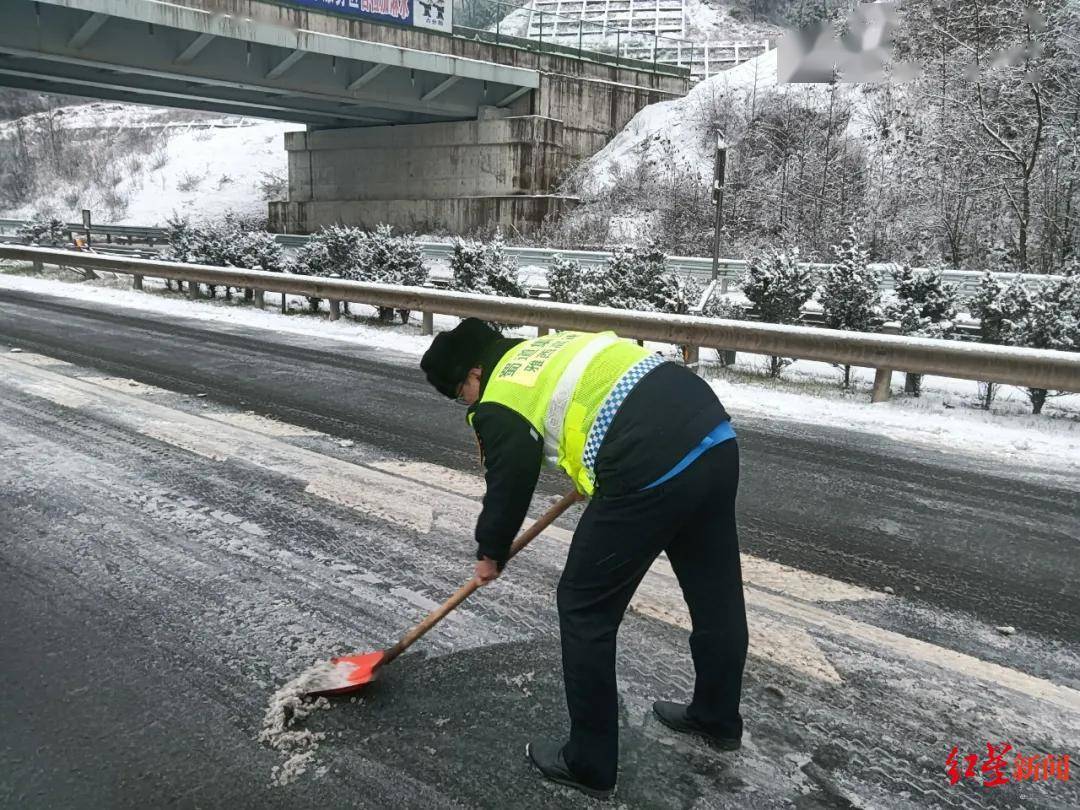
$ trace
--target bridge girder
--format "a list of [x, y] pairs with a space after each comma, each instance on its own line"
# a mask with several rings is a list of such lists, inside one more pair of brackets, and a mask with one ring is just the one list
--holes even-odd
[[[0, 85], [51, 92], [287, 120], [324, 128], [475, 119], [480, 106], [497, 105], [539, 86], [537, 71], [355, 39], [273, 22], [256, 15], [249, 19], [213, 12], [214, 0], [161, 3], [130, 0], [9, 0], [0, 34]], [[285, 17], [301, 23], [309, 12]]]

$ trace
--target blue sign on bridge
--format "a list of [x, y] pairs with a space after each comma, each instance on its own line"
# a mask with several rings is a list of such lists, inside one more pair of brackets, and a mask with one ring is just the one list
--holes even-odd
[[420, 27], [452, 33], [451, 8], [451, 0], [289, 0], [289, 2], [318, 10], [331, 11], [377, 22]]

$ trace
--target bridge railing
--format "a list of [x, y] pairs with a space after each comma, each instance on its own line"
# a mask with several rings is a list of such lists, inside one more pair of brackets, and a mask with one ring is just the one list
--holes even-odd
[[603, 23], [550, 11], [532, 4], [502, 0], [453, 0], [454, 35], [548, 53], [558, 54], [657, 72], [675, 72], [686, 75], [702, 60], [702, 45], [676, 36]]
[[0, 259], [59, 265], [132, 275], [138, 289], [146, 276], [187, 282], [191, 298], [199, 297], [199, 283], [251, 290], [256, 303], [261, 305], [264, 291], [327, 299], [331, 302], [331, 319], [338, 317], [342, 301], [424, 313], [425, 333], [430, 333], [432, 313], [481, 318], [488, 321], [536, 325], [541, 330], [614, 331], [621, 336], [682, 346], [686, 357], [695, 357], [699, 347], [790, 357], [878, 369], [873, 401], [888, 398], [891, 370], [1003, 383], [1052, 390], [1080, 392], [1080, 353], [1031, 349], [823, 329], [562, 304], [537, 300], [495, 297], [433, 289], [357, 282], [346, 280], [140, 259], [15, 245], [0, 245]]

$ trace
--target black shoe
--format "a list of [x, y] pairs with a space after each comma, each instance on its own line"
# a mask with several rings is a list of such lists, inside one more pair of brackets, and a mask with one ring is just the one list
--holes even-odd
[[665, 701], [656, 701], [653, 705], [653, 712], [663, 724], [676, 731], [696, 734], [700, 736], [713, 746], [721, 750], [731, 751], [739, 749], [741, 745], [741, 739], [720, 737], [708, 731], [695, 721], [687, 717], [688, 705]]
[[547, 778], [555, 782], [578, 790], [592, 797], [599, 799], [608, 799], [614, 794], [615, 788], [599, 789], [587, 786], [578, 780], [566, 764], [563, 756], [561, 747], [553, 743], [538, 741], [527, 743], [526, 750], [526, 755], [532, 764]]

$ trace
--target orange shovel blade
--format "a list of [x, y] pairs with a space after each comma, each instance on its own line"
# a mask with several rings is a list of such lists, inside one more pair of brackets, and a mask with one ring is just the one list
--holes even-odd
[[333, 672], [319, 682], [318, 686], [306, 694], [313, 697], [346, 694], [358, 690], [376, 678], [378, 669], [384, 659], [385, 653], [381, 652], [364, 653], [334, 658], [331, 662], [334, 666]]

